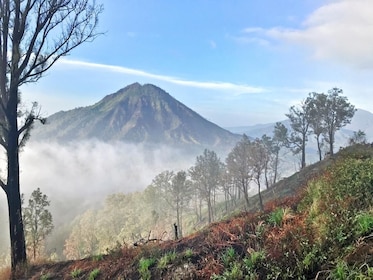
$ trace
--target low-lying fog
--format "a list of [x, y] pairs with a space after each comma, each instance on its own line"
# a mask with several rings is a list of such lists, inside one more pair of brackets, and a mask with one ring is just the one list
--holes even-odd
[[[165, 170], [186, 170], [194, 164], [196, 154], [183, 155], [180, 151], [165, 147], [160, 147], [154, 150], [150, 151], [142, 146], [120, 143], [110, 144], [97, 141], [86, 141], [64, 145], [55, 143], [39, 142], [31, 142], [26, 145], [20, 155], [21, 183], [21, 192], [25, 194], [25, 202], [26, 204], [32, 191], [39, 187], [43, 193], [52, 201], [50, 209], [52, 213], [56, 231], [59, 224], [68, 222], [89, 207], [99, 206], [109, 194], [120, 192], [126, 193], [145, 189], [156, 175]], [[8, 228], [5, 193], [1, 192], [0, 199], [0, 252], [4, 246], [8, 246]]]

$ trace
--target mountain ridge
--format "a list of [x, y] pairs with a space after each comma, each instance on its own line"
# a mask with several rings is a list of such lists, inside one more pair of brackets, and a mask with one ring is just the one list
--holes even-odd
[[37, 125], [32, 133], [33, 139], [40, 140], [52, 140], [63, 141], [82, 140], [94, 138], [104, 141], [121, 141], [134, 143], [163, 144], [176, 146], [191, 145], [211, 147], [233, 145], [240, 137], [207, 120], [194, 111], [175, 99], [168, 93], [154, 85], [134, 83], [123, 88], [114, 93], [108, 95], [93, 105], [55, 113], [49, 117], [46, 126]]

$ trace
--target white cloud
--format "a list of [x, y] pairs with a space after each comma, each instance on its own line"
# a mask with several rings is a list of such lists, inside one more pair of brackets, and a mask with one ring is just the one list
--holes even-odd
[[295, 29], [290, 29], [278, 27], [266, 30], [254, 29], [246, 29], [250, 31], [261, 32], [264, 36], [281, 40], [292, 43], [298, 44], [311, 50], [313, 58], [320, 59], [332, 60], [358, 68], [373, 68], [373, 58], [372, 54], [373, 44], [373, 1], [369, 0], [341, 0], [339, 1], [334, 1], [321, 7], [313, 12], [303, 23], [303, 28]]
[[140, 70], [134, 69], [118, 66], [95, 63], [87, 62], [76, 60], [72, 60], [64, 58], [59, 61], [59, 63], [67, 65], [78, 67], [91, 68], [125, 74], [128, 75], [145, 77], [178, 85], [196, 88], [228, 91], [233, 94], [261, 93], [266, 92], [266, 89], [261, 87], [255, 87], [247, 85], [243, 85], [226, 82], [205, 82], [185, 80], [175, 77], [165, 75], [161, 75], [155, 74]]

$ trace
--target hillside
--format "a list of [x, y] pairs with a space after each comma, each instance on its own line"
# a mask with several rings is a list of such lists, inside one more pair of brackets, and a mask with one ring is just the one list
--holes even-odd
[[140, 246], [127, 245], [114, 249], [107, 255], [93, 256], [84, 260], [34, 265], [25, 272], [28, 279], [191, 279], [373, 279], [373, 189], [373, 148], [368, 145], [359, 145], [344, 149], [331, 158], [312, 165], [281, 181], [269, 190], [263, 192], [266, 207], [264, 211], [256, 212], [257, 198], [253, 197], [251, 202], [252, 208], [223, 221], [212, 224], [196, 233], [176, 241], [151, 242], [147, 240]]
[[68, 111], [62, 111], [48, 117], [46, 125], [37, 125], [32, 132], [32, 139], [65, 142], [92, 139], [96, 139], [107, 142], [120, 141], [137, 144], [142, 143], [151, 145], [194, 146], [213, 147], [231, 145], [240, 137], [208, 121], [161, 89], [153, 85], [148, 84], [142, 85], [135, 83], [107, 96], [100, 101], [93, 105]]

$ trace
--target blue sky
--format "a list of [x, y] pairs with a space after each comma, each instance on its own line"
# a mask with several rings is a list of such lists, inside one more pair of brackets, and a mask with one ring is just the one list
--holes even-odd
[[104, 11], [100, 20], [100, 30], [106, 33], [92, 42], [81, 46], [59, 61], [38, 83], [22, 87], [24, 102], [38, 101], [42, 108], [43, 113], [47, 116], [55, 112], [93, 104], [105, 96], [135, 82], [155, 84], [209, 120], [223, 127], [250, 125], [284, 120], [289, 107], [300, 102], [312, 91], [325, 92], [333, 87], [341, 87], [351, 103], [362, 109], [373, 111], [373, 1], [369, 0], [249, 0], [193, 0], [185, 1], [163, 0], [110, 0], [104, 2]]

